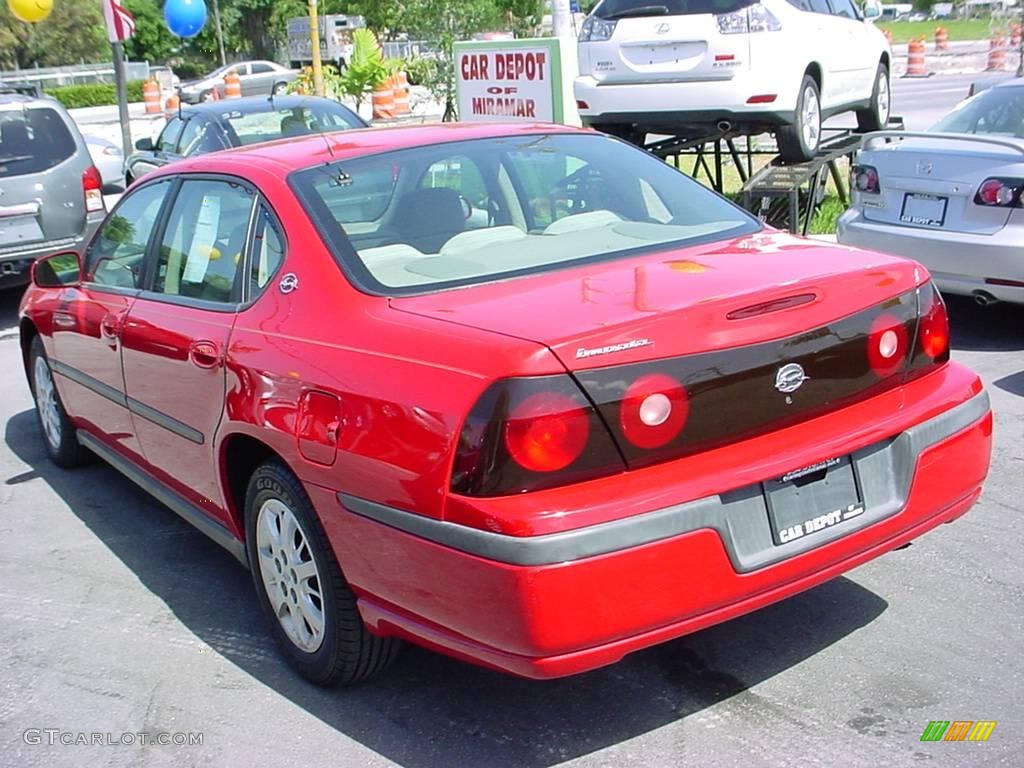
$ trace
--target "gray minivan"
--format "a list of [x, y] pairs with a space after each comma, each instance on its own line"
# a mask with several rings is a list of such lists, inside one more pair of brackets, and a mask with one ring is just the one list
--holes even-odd
[[29, 95], [0, 87], [0, 289], [28, 283], [30, 265], [37, 258], [65, 250], [80, 250], [105, 215], [101, 178], [80, 132], [62, 105], [52, 98]]

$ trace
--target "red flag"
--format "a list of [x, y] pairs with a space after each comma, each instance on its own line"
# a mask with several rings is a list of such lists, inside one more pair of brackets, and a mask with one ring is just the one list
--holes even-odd
[[135, 27], [135, 20], [130, 12], [114, 0], [102, 0], [104, 14], [108, 35], [108, 40], [112, 43], [126, 40], [134, 35]]

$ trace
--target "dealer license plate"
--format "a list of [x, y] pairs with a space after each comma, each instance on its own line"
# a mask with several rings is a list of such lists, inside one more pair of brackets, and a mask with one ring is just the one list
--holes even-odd
[[902, 223], [920, 226], [943, 227], [949, 198], [923, 194], [909, 193], [905, 196], [900, 218]]
[[864, 513], [863, 498], [855, 470], [849, 456], [830, 459], [789, 473], [783, 477], [763, 483], [766, 502], [773, 540], [776, 545], [782, 545], [830, 529]]

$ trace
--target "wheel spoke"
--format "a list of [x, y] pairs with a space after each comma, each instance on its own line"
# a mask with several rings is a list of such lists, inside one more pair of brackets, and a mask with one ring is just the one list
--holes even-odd
[[303, 584], [310, 579], [318, 576], [317, 568], [314, 562], [310, 560], [293, 565], [292, 569], [295, 573], [299, 584]]

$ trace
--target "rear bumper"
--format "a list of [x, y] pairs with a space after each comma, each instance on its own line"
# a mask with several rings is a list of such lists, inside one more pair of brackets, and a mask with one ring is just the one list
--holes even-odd
[[[731, 79], [680, 82], [601, 84], [591, 76], [579, 76], [574, 83], [575, 99], [588, 105], [578, 109], [583, 125], [618, 124], [635, 124], [652, 132], [683, 133], [688, 126], [713, 125], [725, 119], [736, 125], [759, 126], [773, 126], [793, 124], [797, 97], [796, 85], [780, 90], [779, 82], [784, 78], [769, 81], [744, 73]], [[768, 104], [746, 104], [751, 95], [777, 93], [776, 99]]]
[[858, 208], [850, 208], [839, 218], [837, 225], [837, 239], [841, 243], [914, 259], [926, 266], [942, 293], [969, 295], [982, 290], [1002, 301], [1024, 303], [1024, 287], [1003, 286], [987, 283], [986, 279], [1024, 281], [1024, 266], [1019, 227], [1008, 226], [993, 235], [977, 235], [872, 222], [865, 219]]
[[[320, 488], [310, 489], [325, 525], [348, 579], [357, 593], [363, 617], [375, 632], [399, 636], [463, 659], [527, 677], [544, 678], [574, 674], [614, 662], [633, 651], [733, 618], [821, 583], [964, 513], [977, 498], [989, 464], [992, 424], [987, 397], [971, 373], [952, 364], [918, 389], [932, 394], [912, 407], [925, 417], [884, 439], [850, 447], [865, 479], [863, 516], [779, 547], [772, 544], [762, 498], [749, 485], [607, 523], [540, 536], [504, 536], [402, 512], [351, 499]], [[635, 508], [642, 500], [624, 495], [616, 500], [623, 508]]]
[[106, 214], [105, 210], [97, 214], [88, 214], [82, 235], [33, 243], [23, 247], [9, 248], [0, 247], [0, 286], [9, 282], [25, 282], [28, 278], [29, 269], [35, 260], [54, 254], [72, 250], [81, 253]]

